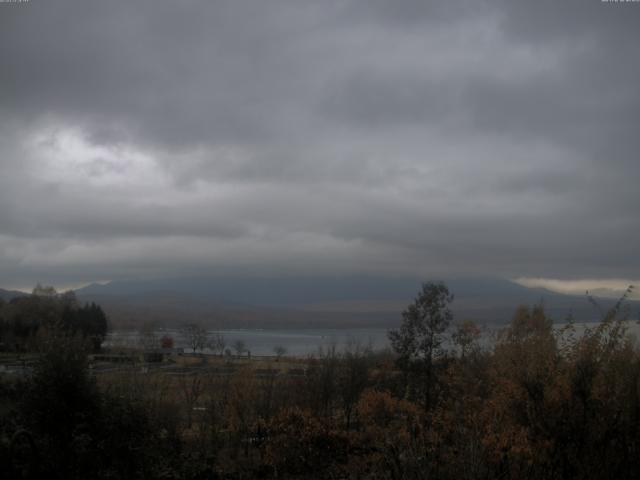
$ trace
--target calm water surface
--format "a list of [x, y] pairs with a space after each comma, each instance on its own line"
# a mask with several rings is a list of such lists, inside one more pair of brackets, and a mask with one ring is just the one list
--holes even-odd
[[[287, 355], [304, 356], [317, 353], [319, 348], [326, 348], [335, 345], [340, 351], [350, 342], [356, 342], [364, 346], [370, 345], [375, 350], [383, 349], [389, 346], [387, 335], [388, 329], [378, 328], [359, 328], [355, 329], [279, 329], [275, 330], [250, 329], [224, 330], [216, 331], [223, 335], [228, 348], [233, 351], [233, 343], [239, 340], [243, 341], [252, 355], [273, 355], [275, 346], [281, 346], [286, 349]], [[109, 333], [105, 346], [139, 346], [141, 336], [137, 331], [116, 331]], [[166, 334], [173, 338], [175, 346], [184, 348], [189, 351], [187, 343], [179, 330], [168, 329], [154, 332], [158, 338]], [[496, 333], [505, 326], [485, 326], [483, 330], [484, 334], [481, 343], [486, 346], [492, 343]], [[628, 332], [640, 339], [640, 327], [637, 322], [628, 322]], [[587, 327], [595, 327], [598, 323], [575, 323], [576, 335], [580, 335]], [[555, 324], [554, 328], [562, 328], [566, 324]], [[214, 353], [205, 348], [204, 353]]]
[[[326, 348], [334, 345], [340, 350], [349, 342], [358, 342], [364, 346], [368, 345], [377, 350], [382, 349], [388, 346], [387, 329], [374, 329], [336, 329], [272, 330], [250, 329], [226, 330], [215, 331], [223, 335], [228, 348], [233, 349], [233, 343], [239, 340], [243, 341], [252, 355], [273, 355], [275, 346], [281, 346], [286, 349], [287, 355], [304, 356], [317, 352], [319, 348]], [[106, 345], [111, 346], [119, 345], [128, 346], [135, 346], [139, 344], [140, 336], [138, 332], [124, 331], [116, 331], [109, 334]], [[155, 332], [158, 337], [167, 334], [173, 338], [176, 347], [183, 347], [188, 352], [187, 343], [179, 330], [169, 330]], [[205, 348], [204, 353], [212, 353]]]

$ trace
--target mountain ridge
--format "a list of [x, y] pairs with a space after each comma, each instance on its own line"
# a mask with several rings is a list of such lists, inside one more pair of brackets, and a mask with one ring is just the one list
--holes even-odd
[[[402, 311], [412, 300], [422, 284], [416, 278], [402, 277], [386, 278], [378, 277], [351, 276], [347, 277], [288, 277], [278, 278], [256, 277], [192, 277], [118, 281], [102, 284], [92, 284], [75, 291], [80, 301], [95, 301], [103, 306], [116, 325], [133, 327], [145, 322], [174, 325], [188, 321], [197, 321], [222, 328], [252, 328], [383, 327], [393, 327], [399, 323]], [[529, 288], [508, 280], [492, 277], [442, 279], [454, 295], [452, 310], [456, 319], [471, 319], [480, 323], [495, 324], [506, 324], [520, 304], [530, 305], [542, 302], [554, 321], [563, 321], [570, 313], [580, 321], [598, 321], [600, 313], [588, 302], [586, 296], [568, 295], [540, 288]], [[616, 301], [612, 299], [597, 299], [603, 308], [610, 308]], [[630, 301], [636, 310], [640, 303]]]
[[27, 293], [15, 290], [9, 290], [0, 288], [0, 299], [4, 300], [5, 301], [9, 301], [14, 298], [19, 297], [28, 296], [29, 294]]

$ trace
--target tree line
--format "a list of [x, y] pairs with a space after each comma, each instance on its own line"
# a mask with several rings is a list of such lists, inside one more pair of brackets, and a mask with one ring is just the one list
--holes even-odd
[[13, 298], [7, 302], [0, 299], [0, 351], [12, 351], [23, 352], [35, 349], [38, 337], [44, 335], [51, 330], [60, 330], [72, 335], [78, 334], [88, 339], [92, 346], [93, 350], [98, 350], [105, 338], [108, 330], [108, 324], [107, 317], [101, 307], [93, 302], [81, 305], [72, 290], [60, 294], [52, 287], [48, 287], [38, 284], [33, 290], [31, 295], [26, 295]]

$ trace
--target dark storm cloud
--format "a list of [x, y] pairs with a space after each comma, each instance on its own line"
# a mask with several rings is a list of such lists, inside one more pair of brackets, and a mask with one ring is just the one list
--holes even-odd
[[0, 283], [18, 285], [46, 279], [65, 282], [222, 269], [272, 273], [368, 272], [375, 274], [483, 273], [516, 276], [595, 277], [634, 277], [640, 265], [632, 240], [639, 237], [638, 203], [640, 102], [639, 5], [580, 1], [559, 2], [374, 0], [296, 1], [83, 2], [32, 2], [0, 5]]
[[118, 130], [129, 135], [146, 135], [152, 141], [171, 146], [188, 145], [192, 142], [245, 141], [262, 138], [280, 127], [279, 122], [270, 122], [273, 116], [289, 108], [287, 100], [298, 74], [304, 75], [304, 59], [294, 58], [297, 37], [304, 26], [296, 26], [296, 2], [283, 2], [282, 7], [292, 9], [291, 24], [281, 10], [264, 2], [253, 2], [240, 5], [235, 2], [188, 2], [179, 7], [174, 4], [146, 1], [133, 5], [129, 2], [68, 2], [37, 2], [21, 10], [5, 11], [2, 19], [3, 55], [8, 74], [5, 89], [9, 105], [16, 111], [31, 114], [51, 112], [111, 134]]

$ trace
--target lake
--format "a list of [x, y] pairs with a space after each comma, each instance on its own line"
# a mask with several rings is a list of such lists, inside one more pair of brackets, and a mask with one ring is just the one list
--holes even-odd
[[[357, 342], [364, 346], [369, 345], [376, 350], [384, 349], [390, 345], [387, 336], [388, 329], [380, 328], [355, 328], [351, 329], [242, 329], [216, 330], [224, 336], [227, 347], [233, 351], [233, 343], [239, 340], [243, 342], [252, 355], [273, 355], [275, 346], [283, 346], [286, 350], [286, 355], [301, 356], [306, 356], [317, 352], [320, 347], [325, 348], [335, 345], [340, 351], [350, 342]], [[116, 331], [109, 333], [104, 346], [138, 346], [141, 336], [137, 331]], [[186, 353], [190, 351], [180, 330], [174, 329], [167, 329], [153, 332], [158, 339], [164, 335], [170, 335], [174, 340], [174, 346], [184, 348]], [[498, 326], [485, 326], [483, 330], [484, 334], [481, 343], [487, 346], [493, 342], [493, 335], [505, 325]], [[576, 334], [580, 335], [587, 327], [594, 328], [598, 323], [575, 323]], [[630, 334], [640, 337], [640, 327], [636, 321], [629, 321], [628, 325]], [[554, 324], [554, 328], [558, 329], [563, 327], [567, 324]], [[214, 353], [208, 349], [204, 349], [204, 353]]]
[[[388, 346], [387, 329], [363, 329], [285, 329], [271, 330], [251, 329], [223, 330], [215, 331], [223, 334], [227, 347], [233, 351], [233, 343], [239, 340], [243, 341], [252, 355], [273, 355], [275, 346], [281, 346], [286, 349], [287, 355], [304, 356], [317, 352], [320, 347], [326, 348], [334, 345], [341, 350], [348, 342], [355, 341], [378, 350]], [[138, 346], [140, 337], [139, 333], [134, 331], [116, 331], [108, 334], [105, 346]], [[175, 347], [183, 347], [187, 353], [189, 349], [182, 333], [178, 330], [169, 329], [155, 332], [158, 338], [166, 334], [174, 339]], [[203, 353], [213, 353], [209, 350], [205, 349]]]

